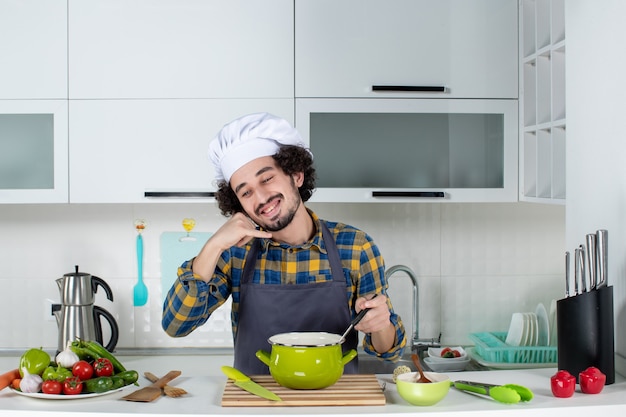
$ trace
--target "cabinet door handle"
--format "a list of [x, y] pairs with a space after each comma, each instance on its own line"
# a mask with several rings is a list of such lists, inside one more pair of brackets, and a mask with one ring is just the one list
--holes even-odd
[[445, 92], [445, 86], [408, 86], [386, 85], [372, 85], [372, 91], [406, 92]]
[[211, 191], [203, 192], [179, 191], [144, 191], [144, 197], [159, 198], [208, 198], [215, 197], [216, 192], [209, 192]]
[[372, 191], [372, 197], [408, 197], [431, 198], [444, 198], [446, 193], [439, 191]]

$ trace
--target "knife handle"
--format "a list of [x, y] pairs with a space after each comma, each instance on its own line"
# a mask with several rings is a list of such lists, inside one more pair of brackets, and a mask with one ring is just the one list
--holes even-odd
[[598, 275], [597, 288], [602, 287], [607, 285], [607, 278], [608, 248], [608, 230], [597, 230], [597, 244], [598, 266]]
[[586, 234], [586, 258], [588, 267], [589, 283], [590, 283], [589, 287], [590, 291], [595, 289], [597, 285], [597, 247], [597, 234]]

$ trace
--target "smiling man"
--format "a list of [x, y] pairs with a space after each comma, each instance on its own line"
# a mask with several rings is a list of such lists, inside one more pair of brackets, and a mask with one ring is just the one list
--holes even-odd
[[[234, 343], [234, 366], [247, 374], [265, 374], [270, 371], [254, 354], [259, 350], [269, 350], [268, 338], [275, 334], [298, 331], [319, 331], [342, 334], [359, 311], [365, 308], [370, 309], [355, 329], [364, 333], [363, 345], [366, 352], [387, 359], [398, 358], [406, 344], [405, 328], [386, 294], [387, 284], [384, 274], [384, 261], [376, 245], [366, 233], [346, 224], [322, 220], [305, 205], [315, 190], [315, 172], [312, 153], [305, 147], [299, 134], [287, 121], [266, 113], [257, 113], [242, 117], [224, 126], [209, 146], [209, 157], [214, 166], [219, 189], [216, 198], [221, 211], [228, 219], [210, 238], [197, 256], [180, 267], [177, 280], [167, 294], [163, 309], [162, 326], [169, 335], [175, 337], [185, 336], [207, 321], [212, 313], [232, 295], [232, 320]], [[358, 332], [351, 332], [343, 345], [343, 350], [356, 349], [358, 341]], [[357, 363], [354, 359], [345, 366], [345, 373], [357, 372]]]

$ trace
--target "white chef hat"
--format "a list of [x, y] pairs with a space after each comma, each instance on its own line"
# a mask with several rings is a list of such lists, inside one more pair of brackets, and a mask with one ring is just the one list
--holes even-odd
[[232, 174], [244, 165], [253, 160], [260, 157], [273, 155], [277, 153], [281, 145], [293, 145], [305, 147], [304, 142], [299, 134], [286, 120], [267, 113], [254, 113], [239, 118], [227, 124], [220, 130], [215, 138], [210, 142], [208, 155], [215, 168], [216, 180], [229, 182]]

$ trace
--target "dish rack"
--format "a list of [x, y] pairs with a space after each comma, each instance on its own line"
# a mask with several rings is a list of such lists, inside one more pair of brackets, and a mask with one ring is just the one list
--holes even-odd
[[505, 343], [507, 332], [482, 332], [480, 333], [472, 333], [468, 336], [475, 344], [475, 351], [485, 360], [490, 362], [511, 363], [556, 363], [558, 359], [556, 346], [510, 346]]

